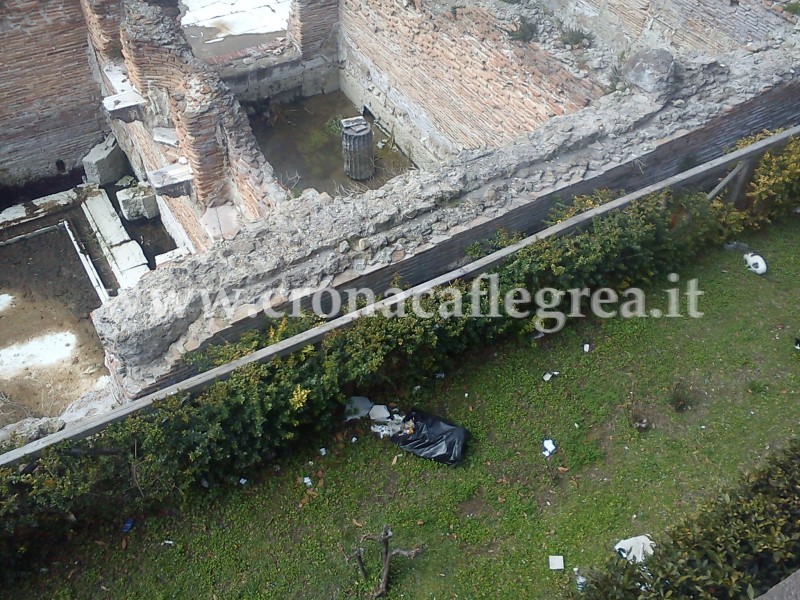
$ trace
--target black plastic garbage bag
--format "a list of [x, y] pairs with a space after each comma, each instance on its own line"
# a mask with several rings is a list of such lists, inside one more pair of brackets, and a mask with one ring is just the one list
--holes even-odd
[[391, 436], [390, 440], [401, 448], [418, 456], [453, 466], [461, 463], [466, 443], [470, 437], [470, 433], [462, 427], [453, 424], [437, 416], [419, 410], [413, 409], [405, 418], [403, 422], [403, 430]]

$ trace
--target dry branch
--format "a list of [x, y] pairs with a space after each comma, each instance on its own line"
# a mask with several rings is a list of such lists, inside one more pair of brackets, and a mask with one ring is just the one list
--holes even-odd
[[[389, 547], [393, 533], [388, 525], [384, 525], [382, 532], [378, 535], [372, 534], [365, 534], [361, 536], [359, 543], [367, 541], [373, 541], [381, 544], [381, 557], [382, 567], [380, 581], [378, 586], [373, 594], [372, 598], [380, 598], [386, 596], [388, 589], [388, 585], [391, 561], [395, 557], [403, 557], [408, 559], [412, 559], [424, 552], [426, 546], [418, 546], [410, 550], [395, 549], [391, 551]], [[356, 558], [357, 564], [361, 575], [366, 582], [370, 581], [364, 562], [364, 549], [359, 547], [354, 550], [353, 556], [347, 557], [348, 563], [352, 557]]]

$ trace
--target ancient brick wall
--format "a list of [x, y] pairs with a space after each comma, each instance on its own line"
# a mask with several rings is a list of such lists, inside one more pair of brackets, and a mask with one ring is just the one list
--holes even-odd
[[87, 26], [90, 40], [93, 47], [105, 62], [121, 56], [121, 49], [119, 29], [120, 17], [119, 0], [80, 0]]
[[393, 0], [340, 0], [340, 25], [347, 58], [344, 65], [342, 86], [349, 95], [359, 95], [369, 110], [378, 116], [388, 105], [391, 118], [409, 123], [420, 132], [435, 154], [443, 155], [467, 148], [498, 147], [513, 140], [520, 132], [532, 130], [551, 117], [573, 112], [584, 106], [601, 91], [588, 77], [580, 79], [571, 74], [562, 64], [535, 44], [511, 42], [505, 30], [510, 25], [498, 22], [490, 12], [479, 8], [459, 8], [439, 14], [417, 9], [412, 2], [405, 7]]
[[293, 0], [288, 26], [287, 37], [302, 53], [304, 60], [314, 57], [331, 37], [333, 29], [338, 19], [338, 11], [339, 0]]
[[596, 32], [595, 38], [607, 42], [614, 41], [620, 49], [632, 44], [646, 43], [658, 46], [673, 46], [679, 50], [695, 50], [720, 51], [767, 39], [777, 29], [785, 26], [786, 22], [782, 16], [763, 5], [761, 0], [670, 0], [666, 2], [650, 0], [546, 0], [546, 4], [558, 15], [579, 26], [588, 28]]
[[[115, 121], [113, 125], [115, 133], [137, 171], [153, 171], [172, 164], [180, 157], [185, 158], [193, 171], [191, 198], [164, 199], [183, 226], [196, 249], [202, 251], [211, 241], [200, 222], [206, 209], [228, 203], [236, 206], [243, 221], [252, 221], [266, 214], [273, 200], [286, 193], [271, 178], [272, 172], [251, 133], [247, 119], [233, 95], [210, 67], [193, 56], [174, 18], [156, 7], [137, 0], [125, 0], [119, 35], [123, 61], [111, 61], [127, 72], [128, 83], [149, 101], [143, 121], [129, 124]], [[179, 149], [171, 149], [153, 140], [154, 126], [173, 128], [179, 143]], [[124, 88], [107, 77], [105, 83], [109, 93], [118, 93]], [[104, 52], [97, 52], [102, 67]]]
[[79, 0], [5, 0], [0, 11], [0, 184], [16, 185], [58, 173], [56, 161], [63, 161], [65, 170], [80, 167], [82, 157], [101, 139], [105, 125], [101, 109], [99, 87], [92, 77], [87, 58], [87, 31]]

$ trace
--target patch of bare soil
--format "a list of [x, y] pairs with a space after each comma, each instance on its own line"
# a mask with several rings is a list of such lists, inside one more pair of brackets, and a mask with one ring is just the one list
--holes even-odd
[[92, 388], [100, 377], [107, 374], [103, 365], [104, 353], [88, 314], [101, 304], [65, 232], [60, 229], [0, 247], [0, 295], [6, 299], [0, 306], [0, 413], [0, 427], [29, 416], [57, 416], [70, 404]]

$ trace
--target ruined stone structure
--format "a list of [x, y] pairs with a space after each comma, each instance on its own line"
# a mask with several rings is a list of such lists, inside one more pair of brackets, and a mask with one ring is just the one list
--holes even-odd
[[[275, 305], [302, 291], [327, 286], [370, 286], [378, 293], [399, 275], [411, 284], [465, 261], [464, 248], [501, 228], [535, 231], [555, 199], [601, 187], [637, 188], [716, 156], [749, 132], [800, 123], [800, 37], [794, 16], [757, 1], [680, 0], [601, 2], [597, 0], [511, 4], [493, 0], [429, 3], [424, 0], [294, 0], [285, 35], [263, 44], [200, 59], [187, 42], [173, 10], [144, 0], [12, 0], [32, 16], [0, 19], [0, 99], [12, 98], [0, 105], [1, 166], [11, 182], [49, 173], [58, 150], [67, 166], [74, 164], [110, 128], [139, 178], [152, 184], [164, 225], [187, 255], [166, 263], [92, 313], [112, 373], [130, 398], [180, 376], [184, 353], [257, 324], [250, 316], [268, 301]], [[421, 169], [396, 178], [379, 190], [337, 198], [308, 189], [295, 199], [276, 179], [268, 157], [259, 150], [242, 104], [323, 93], [341, 88], [359, 109], [366, 109]], [[45, 25], [39, 14], [53, 15], [48, 24], [69, 24], [69, 91], [63, 73], [54, 84], [71, 108], [52, 131], [23, 130], [32, 113], [24, 107], [37, 99], [32, 75], [19, 74], [12, 58], [23, 52], [21, 28]], [[33, 158], [33, 140], [51, 134], [52, 150]], [[10, 97], [9, 80], [24, 82], [28, 100]], [[49, 50], [42, 44], [33, 52], [42, 65]], [[217, 302], [222, 292], [236, 305], [229, 310]], [[568, 27], [584, 28], [583, 36], [565, 37]]]

